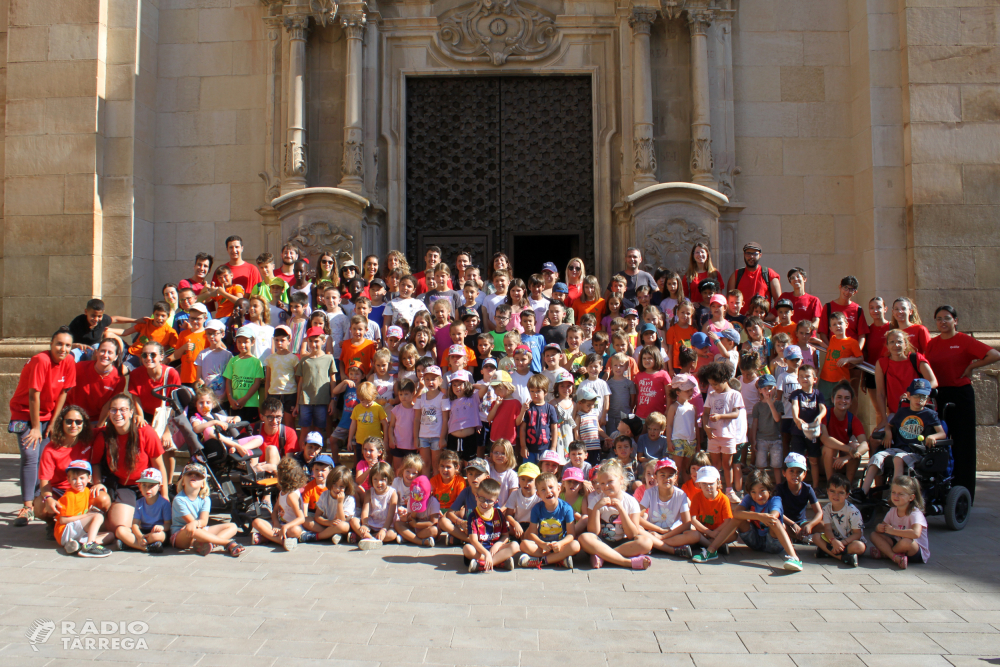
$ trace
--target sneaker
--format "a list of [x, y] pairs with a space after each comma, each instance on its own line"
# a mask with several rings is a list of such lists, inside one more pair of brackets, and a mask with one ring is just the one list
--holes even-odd
[[332, 543], [335, 545], [339, 545], [342, 540], [342, 535], [338, 534], [334, 534], [331, 539], [332, 539]]
[[163, 553], [163, 543], [160, 541], [155, 541], [147, 545], [146, 551], [149, 553]]
[[397, 545], [402, 545], [403, 543], [403, 539], [401, 535], [397, 534], [396, 538], [395, 539]]
[[468, 573], [474, 573], [480, 569], [480, 561], [476, 559], [471, 559], [468, 565]]
[[207, 556], [213, 551], [214, 545], [210, 543], [206, 542], [198, 542], [194, 548], [197, 553], [203, 556]]
[[796, 572], [802, 571], [803, 567], [801, 560], [786, 555], [783, 566], [785, 570]]
[[869, 544], [868, 555], [874, 559], [881, 559], [882, 555], [881, 551], [873, 544]]
[[813, 545], [813, 536], [810, 534], [806, 535], [800, 536], [800, 542], [804, 545]]
[[454, 542], [453, 538], [450, 534], [446, 534], [445, 538], [444, 539], [444, 545], [445, 547], [449, 547], [453, 546]]
[[679, 558], [686, 559], [691, 559], [693, 554], [691, 549], [689, 545], [685, 545], [681, 547], [675, 548], [673, 556], [674, 555]]
[[316, 533], [311, 531], [303, 530], [298, 539], [303, 543], [316, 542]]
[[294, 538], [286, 537], [283, 541], [282, 545], [285, 551], [293, 551], [298, 545], [298, 539]]
[[427, 547], [434, 547], [435, 545], [435, 540], [432, 536], [427, 538], [423, 540], [423, 545]]
[[123, 552], [125, 548], [124, 544], [121, 539], [116, 539], [112, 544], [113, 550]]
[[348, 533], [348, 544], [352, 545], [357, 544], [358, 540], [358, 537], [353, 531]]
[[69, 555], [76, 553], [80, 550], [81, 546], [79, 542], [75, 540], [70, 539], [64, 546], [65, 552]]
[[738, 504], [742, 501], [740, 498], [732, 488], [725, 493], [726, 497], [730, 500], [731, 504]]
[[383, 541], [369, 537], [361, 540], [357, 543], [360, 550], [365, 551], [370, 550], [377, 549], [383, 546]]
[[572, 556], [567, 556], [560, 564], [561, 567], [574, 571], [574, 562]]
[[107, 557], [111, 555], [110, 551], [101, 545], [94, 543], [90, 543], [85, 546], [82, 546], [78, 552], [77, 552], [80, 557], [97, 558]]
[[832, 558], [832, 556], [822, 549], [816, 548], [815, 556], [817, 559]]
[[523, 568], [533, 568], [540, 569], [544, 566], [546, 561], [543, 558], [531, 557], [527, 554], [520, 554], [518, 561], [519, 566]]
[[850, 567], [854, 568], [858, 567], [858, 558], [857, 554], [851, 554], [845, 553], [842, 558], [842, 562], [846, 565]]
[[45, 539], [48, 541], [55, 541], [54, 530], [54, 523], [47, 522], [45, 528]]
[[27, 507], [22, 507], [18, 512], [13, 523], [14, 527], [24, 527], [28, 525], [30, 521], [34, 519], [34, 514], [32, 509]]
[[509, 557], [511, 558], [508, 558], [506, 564], [507, 562], [508, 569], [513, 572], [515, 568], [515, 562], [513, 557]]
[[697, 563], [705, 563], [717, 559], [719, 555], [717, 551], [709, 551], [703, 547], [700, 552], [700, 553], [693, 555], [692, 560]]

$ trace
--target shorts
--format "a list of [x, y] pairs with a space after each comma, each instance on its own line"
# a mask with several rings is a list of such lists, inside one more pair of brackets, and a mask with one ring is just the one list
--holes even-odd
[[442, 449], [440, 439], [438, 436], [433, 438], [418, 438], [418, 444], [421, 449], [429, 449], [432, 451], [439, 451]]
[[599, 540], [611, 548], [614, 549], [630, 541], [626, 538], [618, 539], [610, 539], [598, 533]]
[[862, 386], [863, 386], [869, 389], [876, 389], [876, 385], [874, 375], [867, 373], [862, 373]]
[[542, 450], [536, 451], [531, 451], [529, 450], [524, 458], [524, 463], [531, 463], [538, 464], [538, 458]]
[[518, 522], [519, 526], [521, 527], [523, 531], [527, 531], [530, 526], [530, 522]]
[[832, 407], [832, 399], [833, 389], [839, 382], [833, 382], [821, 379], [818, 383], [818, 389], [824, 397], [824, 403], [828, 408]]
[[750, 447], [750, 442], [745, 442], [737, 446], [737, 450], [735, 458], [736, 461], [742, 461], [745, 459]]
[[408, 455], [417, 451], [412, 449], [398, 448], [390, 448], [389, 452], [390, 456], [397, 458], [403, 458]]
[[64, 548], [70, 540], [78, 541], [86, 535], [82, 522], [78, 520], [64, 525], [60, 543]]
[[130, 506], [134, 509], [137, 505], [138, 500], [141, 496], [137, 487], [119, 486], [115, 492], [114, 502]]
[[178, 532], [174, 532], [170, 535], [169, 540], [171, 546], [176, 548], [176, 540], [178, 536], [180, 531], [176, 531]]
[[600, 464], [603, 459], [603, 453], [601, 449], [587, 449], [587, 462], [595, 467]]
[[670, 448], [669, 452], [671, 456], [679, 458], [690, 458], [694, 456], [697, 450], [697, 445], [696, 441], [680, 439], [670, 440]]
[[887, 458], [897, 457], [902, 459], [905, 473], [905, 467], [912, 467], [922, 458], [918, 455], [898, 448], [890, 448], [879, 452], [872, 456], [869, 462], [869, 467], [875, 466], [878, 470], [882, 469]]
[[730, 443], [712, 439], [710, 437], [708, 444], [708, 453], [718, 453], [735, 455], [738, 446], [734, 443]]
[[291, 414], [297, 403], [297, 394], [269, 394], [269, 397], [278, 398], [282, 404], [284, 413]]
[[791, 452], [802, 454], [811, 459], [817, 459], [821, 457], [823, 446], [821, 440], [812, 441], [806, 438], [801, 432], [794, 430], [791, 434], [790, 446], [789, 448]]
[[[862, 535], [856, 540], [862, 544], [867, 546], [868, 542], [867, 541], [862, 530]], [[829, 540], [824, 532], [820, 534], [820, 538], [829, 545], [830, 544]], [[891, 537], [893, 536], [888, 536]]]
[[347, 428], [337, 426], [334, 430], [331, 436], [333, 440], [342, 441], [346, 441], [348, 437], [349, 433], [349, 429]]
[[[918, 549], [917, 553], [913, 556], [909, 556], [908, 559], [911, 562], [924, 563], [923, 555], [922, 551]], [[902, 538], [894, 536], [882, 534], [890, 539], [893, 546], [895, 546]]]
[[738, 536], [748, 548], [754, 551], [776, 554], [784, 552], [784, 548], [781, 545], [778, 539], [773, 536], [769, 532], [765, 535], [760, 535], [755, 527], [743, 532], [738, 532]]
[[757, 439], [755, 464], [757, 468], [764, 468], [769, 466], [773, 468], [781, 468], [783, 464], [783, 442], [779, 439], [775, 440], [771, 440]]
[[234, 416], [239, 417], [240, 421], [244, 421], [250, 423], [254, 423], [260, 421], [259, 409], [257, 406], [247, 407], [246, 406], [237, 410], [233, 411]]
[[299, 405], [298, 423], [300, 428], [305, 429], [311, 428], [321, 431], [325, 431], [327, 421], [328, 405]]
[[789, 418], [782, 418], [781, 423], [781, 434], [791, 434], [794, 429], [794, 421]]
[[457, 452], [463, 461], [469, 461], [476, 457], [478, 448], [482, 445], [481, 433], [477, 432], [470, 436], [463, 438], [459, 438], [449, 433], [447, 440], [447, 449]]

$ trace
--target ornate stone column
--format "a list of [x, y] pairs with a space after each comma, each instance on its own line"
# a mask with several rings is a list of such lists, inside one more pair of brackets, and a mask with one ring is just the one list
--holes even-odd
[[287, 122], [284, 172], [285, 176], [281, 184], [281, 194], [307, 187], [306, 121], [305, 112], [306, 40], [309, 23], [309, 15], [296, 14], [284, 16], [284, 25], [289, 37], [289, 50], [287, 102]]
[[707, 30], [713, 17], [711, 9], [689, 9], [687, 14], [691, 36], [692, 132], [691, 161], [691, 181], [712, 188], [717, 188], [713, 175], [713, 163], [711, 137], [710, 102], [710, 89], [708, 55]]
[[361, 195], [364, 188], [364, 164], [362, 106], [362, 79], [363, 57], [362, 50], [367, 21], [364, 11], [351, 11], [342, 14], [340, 19], [347, 41], [346, 73], [345, 80], [345, 111], [344, 142], [342, 165], [342, 178], [339, 187]]
[[651, 8], [635, 8], [628, 20], [633, 32], [633, 118], [634, 192], [657, 184], [655, 148], [654, 143], [652, 99], [652, 82], [650, 56], [650, 32], [652, 23], [656, 20], [657, 14], [656, 10]]
[[268, 53], [266, 67], [265, 136], [265, 168], [259, 175], [264, 180], [266, 189], [265, 203], [269, 202], [281, 194], [280, 188], [282, 173], [280, 145], [276, 137], [276, 128], [281, 116], [281, 95], [278, 83], [280, 77], [281, 57], [281, 29], [283, 20], [280, 14], [280, 4], [270, 3], [268, 7], [268, 15], [263, 18], [268, 42]]

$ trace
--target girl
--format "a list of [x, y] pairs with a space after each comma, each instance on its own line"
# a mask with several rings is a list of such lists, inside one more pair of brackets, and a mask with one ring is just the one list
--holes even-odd
[[162, 290], [163, 301], [167, 303], [169, 307], [167, 322], [167, 326], [174, 327], [174, 319], [178, 309], [178, 289], [176, 285], [172, 283], [164, 283]]
[[316, 503], [316, 510], [314, 519], [322, 528], [316, 535], [316, 541], [331, 539], [334, 544], [339, 544], [344, 536], [351, 532], [351, 521], [355, 520], [357, 488], [350, 471], [347, 467], [341, 465], [336, 467], [329, 474], [326, 481], [327, 489]]
[[563, 461], [568, 459], [569, 445], [574, 439], [574, 430], [576, 425], [574, 417], [575, 407], [573, 396], [575, 385], [573, 376], [563, 368], [556, 378], [554, 396], [551, 402], [554, 407], [559, 418], [557, 425], [557, 434], [555, 450]]
[[293, 345], [293, 352], [300, 356], [308, 353], [308, 340], [304, 333], [314, 327], [318, 327], [322, 329], [328, 340], [331, 338], [331, 331], [327, 315], [324, 311], [314, 310], [310, 315], [302, 331], [301, 342], [296, 353], [296, 349]]
[[[405, 456], [402, 464], [397, 474], [392, 483], [392, 488], [397, 492], [397, 518], [401, 516], [400, 509], [404, 509], [409, 504], [410, 491], [410, 487], [418, 476], [420, 476], [423, 470], [423, 459], [416, 453], [412, 453]], [[397, 535], [396, 542], [401, 544], [401, 541]]]
[[435, 347], [437, 351], [446, 350], [451, 344], [450, 331], [450, 327], [453, 321], [452, 305], [449, 299], [442, 299], [435, 300], [431, 307], [433, 319], [433, 326]]
[[362, 491], [368, 491], [371, 487], [369, 478], [372, 470], [380, 463], [384, 462], [385, 456], [384, 441], [378, 437], [369, 437], [364, 440], [361, 449], [362, 458], [357, 462], [355, 473], [355, 482]]
[[588, 497], [586, 506], [588, 518], [587, 532], [578, 536], [582, 549], [591, 556], [591, 565], [597, 570], [606, 562], [638, 570], [648, 569], [652, 563], [649, 553], [653, 546], [652, 538], [640, 528], [641, 511], [638, 502], [624, 491], [624, 476], [622, 467], [618, 459], [612, 458], [605, 461], [599, 466], [596, 477], [597, 491]]
[[371, 487], [364, 493], [359, 529], [357, 534], [360, 539], [358, 543], [359, 549], [364, 551], [381, 547], [385, 541], [395, 541], [396, 535], [393, 526], [398, 504], [398, 494], [391, 486], [393, 475], [391, 466], [385, 462], [379, 462], [372, 469], [370, 475]]
[[[415, 383], [417, 382], [416, 363], [419, 357], [416, 346], [412, 343], [406, 343], [401, 346], [399, 350], [399, 369], [396, 377], [397, 384], [405, 380], [409, 380]], [[395, 394], [398, 395], [400, 391], [398, 385], [395, 389]]]
[[388, 410], [398, 402], [395, 393], [395, 378], [390, 374], [391, 352], [386, 348], [381, 348], [375, 354], [373, 360], [373, 371], [367, 380], [374, 385], [377, 395], [376, 402]]
[[773, 375], [777, 376], [782, 369], [787, 369], [787, 363], [784, 357], [784, 351], [787, 346], [791, 344], [791, 339], [787, 334], [782, 332], [775, 335], [771, 338], [771, 355], [769, 365]]
[[447, 437], [447, 411], [451, 408], [447, 397], [440, 389], [442, 380], [440, 368], [432, 365], [424, 370], [423, 383], [426, 391], [416, 399], [414, 406], [414, 432], [425, 468], [432, 471], [436, 470], [440, 451], [445, 448]]
[[902, 570], [907, 568], [909, 559], [914, 558], [918, 562], [927, 563], [930, 557], [927, 519], [923, 514], [924, 502], [918, 481], [909, 476], [898, 476], [892, 482], [890, 500], [893, 505], [871, 535], [870, 555], [874, 558], [890, 557]]
[[[315, 286], [313, 293], [315, 298], [319, 293], [319, 286], [325, 282], [331, 283], [335, 287], [339, 287], [339, 278], [337, 270], [337, 263], [336, 258], [332, 253], [322, 252], [317, 259], [317, 271], [312, 281]], [[315, 300], [312, 306], [316, 306]]]
[[480, 402], [488, 389], [486, 385], [473, 385], [471, 372], [461, 369], [453, 372], [450, 377], [448, 398], [449, 408], [447, 419], [448, 429], [447, 448], [460, 454], [463, 461], [468, 461], [476, 457], [480, 444], [482, 425], [480, 410]]
[[903, 329], [890, 329], [885, 338], [886, 356], [879, 357], [875, 365], [876, 402], [875, 407], [878, 419], [876, 429], [885, 426], [899, 407], [900, 399], [912, 380], [921, 377], [930, 381], [932, 387], [937, 387], [937, 380], [926, 358], [921, 354], [915, 351], [911, 343], [911, 339]]
[[[222, 434], [232, 424], [240, 420], [236, 417], [227, 417], [223, 414], [213, 414], [213, 410], [219, 409], [218, 400], [211, 388], [206, 385], [202, 385], [195, 390], [194, 402], [196, 411], [189, 421], [195, 433], [201, 435], [203, 440], [207, 439], [216, 438], [225, 445], [231, 453], [238, 452], [241, 457], [251, 455], [252, 451], [263, 444], [263, 439], [260, 435], [242, 438], [238, 441]], [[252, 458], [248, 461], [253, 467], [257, 462], [257, 458]]]
[[385, 270], [386, 274], [400, 268], [404, 273], [404, 275], [410, 275], [411, 271], [410, 267], [403, 252], [399, 250], [392, 250], [386, 255]]
[[[676, 272], [667, 269], [663, 274], [661, 279], [657, 280], [658, 284], [662, 281], [660, 288], [659, 297], [654, 295], [653, 303], [658, 306], [665, 316], [667, 320], [667, 324], [671, 324], [676, 321], [675, 308], [684, 298], [683, 286], [681, 278]], [[661, 300], [657, 304], [657, 297]]]
[[563, 473], [560, 499], [564, 500], [572, 507], [574, 514], [574, 521], [578, 522], [584, 518], [582, 514], [585, 502], [584, 477], [582, 470], [575, 467], [566, 467]]
[[[760, 399], [760, 395], [756, 383], [759, 377], [758, 369], [760, 365], [759, 357], [756, 352], [751, 352], [740, 357], [739, 364], [740, 375], [739, 380], [739, 391], [743, 398], [744, 406], [748, 419], [749, 427], [749, 416]], [[748, 459], [750, 447], [748, 434], [744, 435], [743, 441], [739, 444], [733, 464], [734, 470], [734, 487], [738, 493], [742, 491], [743, 470], [747, 469], [755, 463]]]
[[[252, 521], [252, 544], [259, 545], [265, 540], [279, 544], [287, 551], [295, 549], [298, 543], [298, 538], [303, 532], [302, 525], [306, 519], [300, 490], [308, 484], [308, 479], [300, 464], [293, 457], [285, 456], [279, 462], [277, 468], [277, 482], [279, 489], [278, 499], [273, 508], [270, 522], [258, 517]], [[324, 494], [329, 493], [329, 488]]]
[[770, 302], [768, 298], [764, 296], [758, 295], [751, 298], [747, 313], [747, 317], [756, 317], [760, 319], [765, 329], [765, 335], [770, 335], [771, 327], [766, 318], [770, 315]]
[[747, 420], [742, 395], [729, 385], [730, 371], [726, 363], [713, 362], [698, 370], [698, 379], [708, 384], [711, 388], [706, 399], [702, 422], [709, 437], [708, 449], [713, 465], [721, 471], [724, 479], [726, 496], [734, 503], [740, 502], [733, 488], [733, 473], [732, 463], [738, 446], [746, 441]]
[[614, 319], [621, 317], [622, 300], [619, 296], [612, 294], [605, 300], [606, 314], [600, 321], [601, 325], [601, 329], [610, 335], [612, 333], [611, 324]]
[[692, 558], [691, 545], [700, 542], [700, 534], [691, 527], [691, 519], [690, 504], [684, 491], [675, 486], [678, 474], [673, 462], [669, 459], [664, 459], [655, 463], [655, 484], [645, 491], [640, 505], [643, 509], [640, 519], [640, 524], [648, 533], [654, 548], [684, 559]]
[[651, 346], [660, 350], [662, 358], [666, 361], [668, 358], [666, 353], [662, 346], [662, 342], [659, 337], [654, 317], [654, 323], [644, 323], [640, 325], [637, 344], [633, 356], [640, 368], [642, 368], [641, 355], [645, 346]]
[[518, 477], [515, 470], [516, 460], [512, 443], [506, 439], [499, 439], [493, 443], [490, 452], [489, 462], [490, 472], [490, 478], [500, 483], [501, 487], [497, 502], [499, 506], [504, 507], [510, 494], [518, 488]]
[[642, 505], [642, 500], [646, 492], [650, 489], [656, 489], [655, 469], [660, 460], [655, 459], [651, 459], [642, 465], [640, 473], [641, 481], [637, 479], [632, 496]]
[[819, 352], [817, 348], [812, 345], [814, 328], [812, 322], [808, 320], [800, 320], [796, 326], [796, 343], [800, 348], [803, 358], [803, 365], [807, 364], [819, 368]]
[[398, 470], [402, 463], [404, 457], [414, 450], [413, 426], [414, 422], [414, 408], [413, 403], [415, 396], [415, 383], [409, 379], [399, 380], [398, 389], [399, 403], [390, 409], [390, 427], [388, 433], [388, 448], [392, 455], [393, 468]]
[[[424, 357], [435, 357], [435, 349], [432, 331], [429, 327], [422, 325], [418, 325], [411, 330], [411, 340], [416, 350], [418, 359]], [[414, 319], [419, 319], [422, 313], [419, 313]]]
[[[868, 304], [868, 310], [872, 320], [863, 350], [866, 362], [873, 365], [877, 364], [878, 359], [882, 358], [885, 348], [885, 337], [892, 324], [887, 318], [887, 309], [883, 299], [879, 297], [873, 297]], [[863, 389], [869, 396], [873, 406], [877, 408], [878, 402], [875, 390], [876, 384], [873, 374], [863, 373]]]
[[[521, 402], [515, 397], [515, 389], [509, 374], [504, 371], [498, 371], [499, 381], [494, 388], [497, 398], [490, 410], [487, 420], [490, 424], [490, 439], [495, 443], [503, 439], [513, 442], [517, 439], [517, 430], [515, 422], [521, 411]], [[511, 466], [517, 463], [511, 454]]]
[[353, 443], [356, 460], [361, 461], [361, 445], [373, 437], [380, 441], [380, 446], [388, 427], [388, 416], [384, 408], [375, 401], [377, 395], [374, 385], [369, 382], [364, 382], [355, 389], [359, 401], [350, 414], [351, 421], [348, 432], [348, 445]]
[[590, 313], [594, 314], [598, 322], [601, 322], [605, 314], [606, 300], [600, 297], [600, 286], [596, 276], [589, 275], [584, 278], [582, 285], [581, 297], [571, 302], [571, 306], [575, 314], [575, 321], [580, 322], [585, 314]]
[[[657, 338], [665, 331], [665, 318], [664, 314], [657, 306], [649, 305], [642, 310], [642, 323], [653, 325]], [[642, 325], [639, 326], [641, 331]]]
[[243, 326], [251, 326], [254, 332], [252, 354], [259, 359], [266, 352], [271, 351], [274, 328], [270, 325], [270, 310], [268, 305], [261, 297], [253, 296], [249, 298], [249, 308], [246, 316], [249, 324]]
[[915, 305], [908, 297], [898, 297], [892, 305], [891, 329], [900, 329], [906, 332], [915, 351], [922, 354], [926, 351], [927, 345], [930, 341], [930, 336], [927, 328], [923, 325]]
[[667, 330], [665, 342], [669, 359], [671, 360], [674, 372], [678, 372], [681, 367], [679, 360], [680, 351], [682, 347], [691, 348], [690, 339], [697, 330], [693, 325], [693, 319], [696, 311], [693, 303], [683, 298], [676, 307], [676, 322]]
[[683, 277], [683, 289], [686, 296], [694, 303], [701, 303], [701, 295], [698, 286], [701, 281], [707, 279], [713, 279], [718, 287], [717, 291], [722, 289], [726, 284], [722, 279], [721, 273], [716, 269], [712, 261], [708, 245], [703, 242], [698, 242], [693, 247], [690, 255], [688, 268]]
[[691, 459], [694, 455], [697, 448], [696, 413], [695, 407], [691, 400], [697, 388], [697, 381], [689, 374], [677, 374], [671, 381], [670, 397], [671, 403], [666, 414], [665, 434], [670, 444], [670, 455], [678, 470], [686, 474], [689, 469]]
[[761, 370], [765, 365], [767, 360], [770, 343], [769, 339], [765, 337], [765, 329], [763, 321], [756, 317], [751, 317], [746, 320], [744, 331], [748, 339], [740, 345], [741, 355], [748, 353], [756, 353], [759, 365], [757, 371]]
[[528, 300], [528, 291], [524, 282], [519, 278], [514, 278], [509, 284], [506, 298], [504, 302], [511, 307], [510, 318], [507, 327], [508, 331], [515, 330], [522, 334], [524, 330], [520, 320], [521, 312], [531, 307]]
[[634, 378], [637, 392], [637, 400], [635, 408], [635, 415], [644, 420], [653, 412], [667, 413], [668, 401], [667, 392], [670, 382], [670, 376], [664, 369], [663, 359], [660, 349], [652, 345], [647, 345], [640, 350], [639, 363], [641, 370]]
[[193, 463], [186, 465], [177, 484], [177, 493], [172, 504], [170, 541], [172, 546], [181, 549], [194, 548], [196, 552], [204, 556], [210, 554], [215, 545], [225, 546], [226, 550], [231, 557], [239, 557], [245, 549], [232, 539], [239, 529], [232, 522], [208, 526], [211, 503], [209, 496], [209, 488], [206, 482], [207, 472], [201, 464]]

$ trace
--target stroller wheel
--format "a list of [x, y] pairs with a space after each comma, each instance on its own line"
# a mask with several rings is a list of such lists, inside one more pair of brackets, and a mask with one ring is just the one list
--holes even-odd
[[971, 495], [966, 487], [962, 486], [955, 486], [948, 493], [945, 500], [944, 513], [946, 524], [950, 530], [962, 530], [967, 524], [970, 514], [972, 504], [971, 499]]

